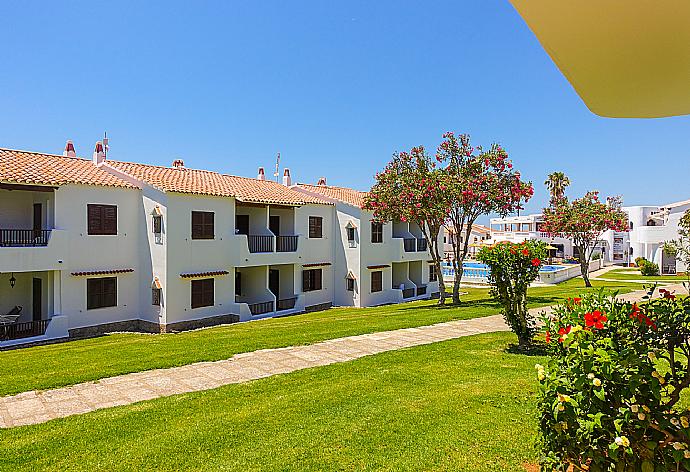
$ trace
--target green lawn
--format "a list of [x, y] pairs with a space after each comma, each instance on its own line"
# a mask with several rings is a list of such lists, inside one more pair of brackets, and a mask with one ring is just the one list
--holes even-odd
[[680, 283], [688, 279], [684, 276], [667, 275], [655, 276], [642, 276], [637, 269], [617, 269], [608, 272], [601, 277], [623, 281], [630, 280], [643, 280], [652, 282], [657, 281], [662, 281]]
[[[176, 334], [155, 335], [135, 334], [116, 334], [92, 339], [0, 352], [0, 396], [35, 389], [48, 389], [125, 373], [184, 365], [194, 362], [226, 359], [237, 353], [269, 348], [306, 344], [339, 337], [432, 324], [446, 321], [492, 315], [499, 312], [499, 306], [488, 298], [488, 289], [462, 289], [468, 292], [460, 306], [442, 309], [436, 308], [434, 300], [363, 309], [337, 308], [321, 312], [237, 324]], [[580, 279], [574, 279], [558, 285], [530, 289], [529, 303], [531, 307], [547, 305], [578, 294], [584, 290]], [[605, 286], [623, 291], [639, 288], [638, 284], [593, 281], [595, 288]]]
[[0, 433], [0, 467], [4, 470], [196, 470], [279, 471], [359, 470], [520, 471], [526, 462], [535, 462], [534, 437], [536, 426], [534, 395], [537, 388], [534, 366], [541, 358], [505, 353], [506, 344], [515, 340], [511, 333], [493, 333], [389, 352], [349, 362], [305, 370], [208, 391], [169, 397], [57, 420], [39, 425], [9, 429]]

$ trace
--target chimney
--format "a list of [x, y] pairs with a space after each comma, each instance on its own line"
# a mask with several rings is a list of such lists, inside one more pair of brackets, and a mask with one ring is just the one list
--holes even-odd
[[283, 185], [287, 187], [290, 187], [291, 185], [291, 177], [289, 168], [285, 168], [284, 170], [283, 181]]
[[257, 179], [260, 180], [265, 180], [265, 174], [263, 166], [258, 168], [258, 172]]
[[317, 183], [318, 186], [326, 186], [326, 178], [324, 177], [320, 177]]
[[76, 157], [76, 154], [74, 146], [72, 140], [67, 140], [63, 153], [64, 158], [65, 157]]
[[184, 161], [181, 159], [175, 159], [172, 164], [172, 167], [178, 169], [184, 169]]
[[98, 141], [96, 143], [93, 155], [93, 160], [94, 164], [98, 165], [102, 164], [105, 160], [105, 154], [102, 142]]

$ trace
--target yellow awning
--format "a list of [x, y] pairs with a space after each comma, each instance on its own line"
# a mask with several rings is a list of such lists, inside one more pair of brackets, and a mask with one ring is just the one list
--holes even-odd
[[690, 114], [690, 0], [667, 0], [663, 2], [652, 2], [645, 0], [510, 0], [513, 5], [526, 22], [552, 59], [593, 113], [608, 117], [627, 117], [648, 118]]

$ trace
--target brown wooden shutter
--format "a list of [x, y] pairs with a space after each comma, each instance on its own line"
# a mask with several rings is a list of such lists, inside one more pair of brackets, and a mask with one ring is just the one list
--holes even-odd
[[321, 290], [322, 288], [322, 269], [315, 269], [314, 272], [314, 290]]
[[303, 270], [303, 292], [306, 292], [311, 290], [310, 277], [309, 270]]
[[108, 205], [102, 207], [103, 215], [103, 232], [106, 234], [117, 234], [117, 207]]
[[87, 207], [88, 234], [98, 234], [101, 228], [101, 207], [97, 205], [92, 205], [88, 204]]

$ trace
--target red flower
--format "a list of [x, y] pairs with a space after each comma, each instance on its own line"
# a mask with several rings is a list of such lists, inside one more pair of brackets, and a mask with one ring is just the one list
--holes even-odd
[[545, 333], [545, 341], [547, 344], [550, 343], [551, 339], [550, 331], [547, 330]]
[[522, 250], [522, 254], [525, 256], [528, 256], [529, 254], [529, 250], [525, 248], [525, 249]]
[[559, 341], [559, 342], [563, 342], [564, 340], [565, 335], [566, 335], [570, 332], [572, 327], [569, 324], [568, 326], [560, 328], [558, 332], [560, 336]]
[[534, 267], [537, 267], [541, 265], [541, 263], [540, 259], [536, 258], [533, 258], [531, 262]]
[[641, 321], [643, 320], [644, 315], [642, 315], [641, 310], [638, 305], [635, 302], [632, 306], [632, 310], [630, 314], [630, 318], [633, 319], [637, 319]]
[[582, 299], [583, 298], [576, 297], [574, 299], [573, 297], [573, 302], [578, 305], [581, 303]]
[[606, 315], [602, 313], [598, 310], [593, 311], [593, 312], [585, 314], [585, 325], [588, 327], [593, 327], [597, 329], [603, 329], [604, 325], [603, 323], [607, 321]]
[[660, 289], [659, 292], [662, 296], [663, 298], [673, 300], [676, 298], [671, 292], [665, 289]]

